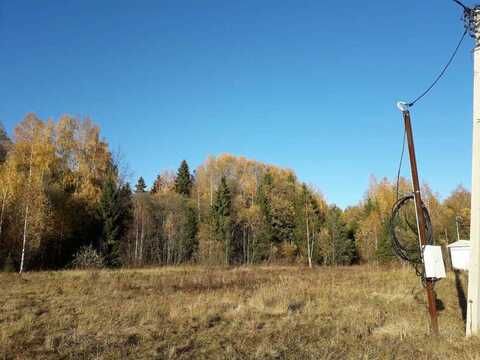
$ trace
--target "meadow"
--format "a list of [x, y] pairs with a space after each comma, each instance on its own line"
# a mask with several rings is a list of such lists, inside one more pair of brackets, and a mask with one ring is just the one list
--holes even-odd
[[465, 277], [450, 273], [448, 278], [437, 284], [439, 311], [440, 337], [429, 337], [429, 326], [424, 292], [413, 271], [407, 267], [384, 268], [371, 266], [309, 268], [289, 266], [231, 268], [213, 267], [175, 267], [148, 269], [44, 272], [18, 274], [0, 273], [0, 359], [327, 359], [480, 359], [480, 339], [464, 337], [464, 306]]

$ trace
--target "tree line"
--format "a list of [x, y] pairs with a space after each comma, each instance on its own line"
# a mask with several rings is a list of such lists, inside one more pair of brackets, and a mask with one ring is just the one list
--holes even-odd
[[[90, 120], [64, 116], [57, 120], [42, 121], [32, 113], [16, 126], [12, 139], [0, 128], [0, 268], [17, 271], [66, 268], [92, 253], [106, 266], [152, 266], [190, 263], [235, 265], [279, 262], [315, 265], [346, 265], [362, 262], [390, 261], [394, 259], [389, 241], [388, 230], [390, 211], [397, 196], [396, 185], [385, 179], [378, 181], [373, 177], [363, 200], [357, 205], [344, 210], [327, 202], [317, 189], [299, 181], [293, 171], [232, 155], [211, 156], [192, 173], [186, 161], [182, 161], [176, 172], [167, 171], [161, 172], [149, 187], [141, 176], [132, 189], [121, 173], [121, 165], [112, 154], [106, 141], [100, 137], [100, 128]], [[468, 238], [470, 193], [460, 186], [444, 201], [424, 184], [423, 193], [432, 216], [435, 240], [439, 243], [451, 243], [457, 238], [457, 223], [461, 238]], [[402, 177], [398, 187], [401, 193], [409, 192], [410, 184]]]

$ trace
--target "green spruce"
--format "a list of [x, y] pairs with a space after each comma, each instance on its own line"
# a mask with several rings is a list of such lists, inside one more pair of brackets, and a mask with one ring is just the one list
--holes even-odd
[[144, 179], [142, 178], [144, 177], [139, 177], [139, 178], [135, 187], [135, 192], [138, 193], [142, 193], [146, 192], [146, 184]]
[[193, 180], [187, 162], [183, 160], [177, 172], [177, 175], [175, 179], [175, 191], [179, 194], [186, 196], [190, 196], [191, 191], [193, 184]]
[[119, 265], [119, 249], [122, 236], [126, 233], [133, 218], [133, 212], [132, 193], [129, 184], [124, 185], [119, 188], [113, 180], [107, 180], [103, 186], [98, 211], [101, 222], [102, 231], [101, 240], [99, 246], [109, 266], [115, 266]]
[[163, 180], [161, 176], [162, 175], [157, 175], [157, 177], [152, 186], [150, 192], [152, 194], [156, 194], [160, 193], [161, 190], [163, 186]]
[[224, 246], [225, 258], [225, 264], [229, 265], [231, 256], [231, 225], [232, 197], [228, 185], [224, 176], [222, 176], [219, 188], [216, 194], [216, 197], [212, 209], [213, 230], [216, 240], [222, 242]]

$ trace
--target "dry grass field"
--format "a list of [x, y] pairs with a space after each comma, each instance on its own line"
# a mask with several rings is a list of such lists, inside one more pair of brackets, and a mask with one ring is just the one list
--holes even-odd
[[216, 268], [194, 267], [87, 272], [72, 271], [33, 273], [20, 276], [16, 274], [0, 274], [0, 359], [480, 359], [480, 339], [465, 339], [461, 307], [461, 281], [452, 274], [436, 286], [441, 305], [440, 317], [441, 337], [428, 338], [428, 321], [424, 296], [418, 280], [409, 268], [384, 269], [371, 267], [328, 268], [308, 269], [304, 267]]

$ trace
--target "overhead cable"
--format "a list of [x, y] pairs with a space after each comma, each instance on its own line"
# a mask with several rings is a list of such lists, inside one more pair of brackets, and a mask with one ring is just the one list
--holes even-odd
[[420, 100], [428, 94], [436, 85], [442, 77], [443, 77], [455, 58], [465, 38], [469, 31], [467, 28], [466, 28], [459, 41], [453, 53], [447, 63], [443, 68], [440, 73], [429, 87], [421, 94], [408, 104], [408, 107], [412, 107]]

